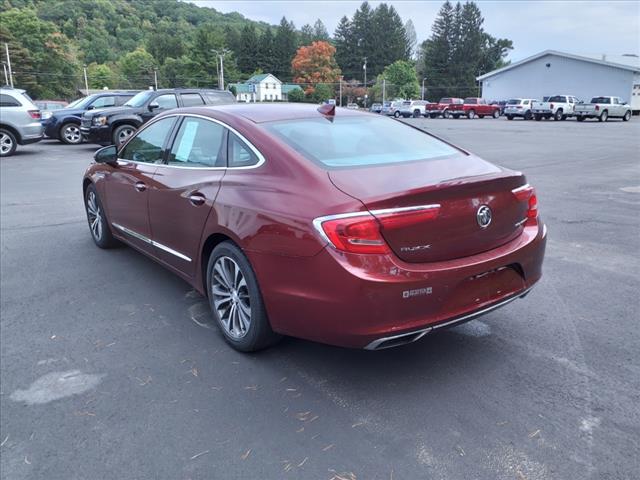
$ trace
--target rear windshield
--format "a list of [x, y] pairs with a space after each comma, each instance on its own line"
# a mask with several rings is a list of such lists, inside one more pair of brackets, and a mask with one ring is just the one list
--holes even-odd
[[556, 102], [565, 103], [566, 101], [566, 97], [564, 96], [551, 96], [548, 101], [551, 102]]
[[332, 121], [322, 118], [313, 118], [272, 122], [264, 125], [267, 129], [299, 153], [325, 167], [332, 168], [381, 165], [399, 163], [454, 155], [459, 152], [447, 144], [419, 130], [395, 120], [374, 116], [342, 117], [336, 116]]
[[476, 104], [478, 103], [478, 99], [476, 98], [466, 98], [464, 101], [465, 104]]
[[590, 103], [594, 103], [609, 104], [611, 103], [611, 101], [609, 97], [596, 97], [592, 98]]
[[507, 105], [520, 105], [521, 101], [520, 99], [511, 99], [506, 102]]

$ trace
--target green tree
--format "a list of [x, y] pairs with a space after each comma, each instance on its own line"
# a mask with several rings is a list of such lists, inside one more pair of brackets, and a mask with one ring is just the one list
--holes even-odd
[[162, 65], [168, 57], [177, 58], [181, 56], [185, 53], [185, 36], [186, 28], [179, 28], [176, 24], [165, 20], [161, 22], [149, 36], [146, 43], [146, 50]]
[[89, 87], [94, 89], [113, 88], [117, 87], [117, 80], [116, 76], [112, 70], [108, 65], [92, 63], [87, 67], [87, 74]]
[[288, 94], [288, 101], [291, 102], [297, 103], [302, 102], [305, 100], [305, 95], [302, 89], [292, 89]]
[[141, 47], [125, 55], [118, 63], [123, 83], [127, 85], [131, 88], [145, 88], [154, 84], [153, 72], [156, 65], [155, 58]]
[[259, 49], [258, 39], [254, 25], [246, 25], [242, 30], [240, 38], [239, 50], [237, 54], [237, 66], [240, 71], [247, 73], [253, 72], [258, 66], [257, 58]]
[[412, 62], [403, 60], [398, 60], [385, 68], [382, 74], [378, 76], [375, 87], [372, 93], [372, 97], [376, 99], [381, 99], [382, 83], [384, 77], [386, 84], [386, 98], [389, 99], [397, 98], [412, 99], [418, 98], [420, 94], [420, 86], [418, 82], [415, 68]]
[[311, 94], [306, 97], [313, 103], [321, 103], [327, 100], [335, 97], [335, 92], [333, 86], [326, 84], [316, 84]]
[[442, 96], [447, 95], [449, 88], [453, 83], [453, 74], [452, 69], [453, 51], [455, 44], [455, 21], [454, 8], [451, 3], [447, 0], [442, 6], [432, 27], [432, 35], [421, 45], [422, 53], [422, 57], [424, 62], [422, 71], [428, 82], [428, 91], [432, 98], [436, 100]]
[[277, 30], [274, 40], [274, 45], [273, 54], [274, 60], [271, 73], [275, 75], [280, 79], [284, 81], [290, 81], [292, 77], [290, 67], [292, 58], [294, 57], [297, 47], [297, 36], [293, 22], [287, 21], [286, 17], [283, 17]]
[[340, 21], [334, 33], [334, 44], [336, 48], [336, 60], [346, 78], [353, 78], [356, 74], [360, 74], [361, 65], [355, 47], [357, 41], [350, 21], [347, 16], [343, 16]]
[[271, 28], [267, 28], [261, 36], [260, 38], [256, 60], [258, 68], [265, 72], [270, 73], [275, 70], [274, 61], [274, 37]]

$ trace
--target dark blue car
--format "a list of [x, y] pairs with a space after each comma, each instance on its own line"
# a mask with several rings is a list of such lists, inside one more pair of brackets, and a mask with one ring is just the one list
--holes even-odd
[[78, 144], [82, 142], [82, 138], [80, 130], [81, 119], [84, 112], [95, 109], [120, 106], [135, 95], [137, 91], [107, 91], [99, 93], [93, 94], [74, 101], [65, 108], [53, 112], [49, 118], [43, 121], [44, 133], [46, 137], [59, 140], [64, 143], [69, 144]]

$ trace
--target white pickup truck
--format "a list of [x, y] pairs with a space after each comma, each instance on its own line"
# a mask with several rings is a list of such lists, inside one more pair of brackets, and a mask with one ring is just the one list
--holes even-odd
[[579, 101], [575, 96], [567, 95], [557, 95], [549, 97], [548, 101], [534, 101], [532, 105], [532, 111], [534, 118], [538, 121], [544, 118], [548, 119], [552, 118], [557, 121], [563, 120], [574, 115], [574, 110]]
[[630, 106], [624, 102], [618, 97], [610, 96], [599, 96], [592, 98], [590, 103], [584, 103], [578, 104], [575, 108], [575, 116], [578, 121], [582, 121], [587, 118], [596, 118], [601, 122], [605, 122], [609, 118], [621, 118], [627, 122], [631, 117], [632, 112]]

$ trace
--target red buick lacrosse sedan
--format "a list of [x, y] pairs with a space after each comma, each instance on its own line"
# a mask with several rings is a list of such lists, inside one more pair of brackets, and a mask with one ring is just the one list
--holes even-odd
[[423, 131], [379, 115], [326, 106], [296, 104], [232, 105], [171, 110], [148, 123], [117, 151], [113, 145], [98, 151], [82, 182], [90, 233], [98, 247], [107, 248], [122, 242], [138, 250], [175, 272], [208, 298], [214, 316], [227, 342], [242, 352], [265, 348], [283, 334], [346, 347], [381, 349], [410, 343], [439, 328], [459, 324], [525, 295], [540, 278], [547, 232], [538, 214], [536, 193], [521, 173], [499, 167]]

